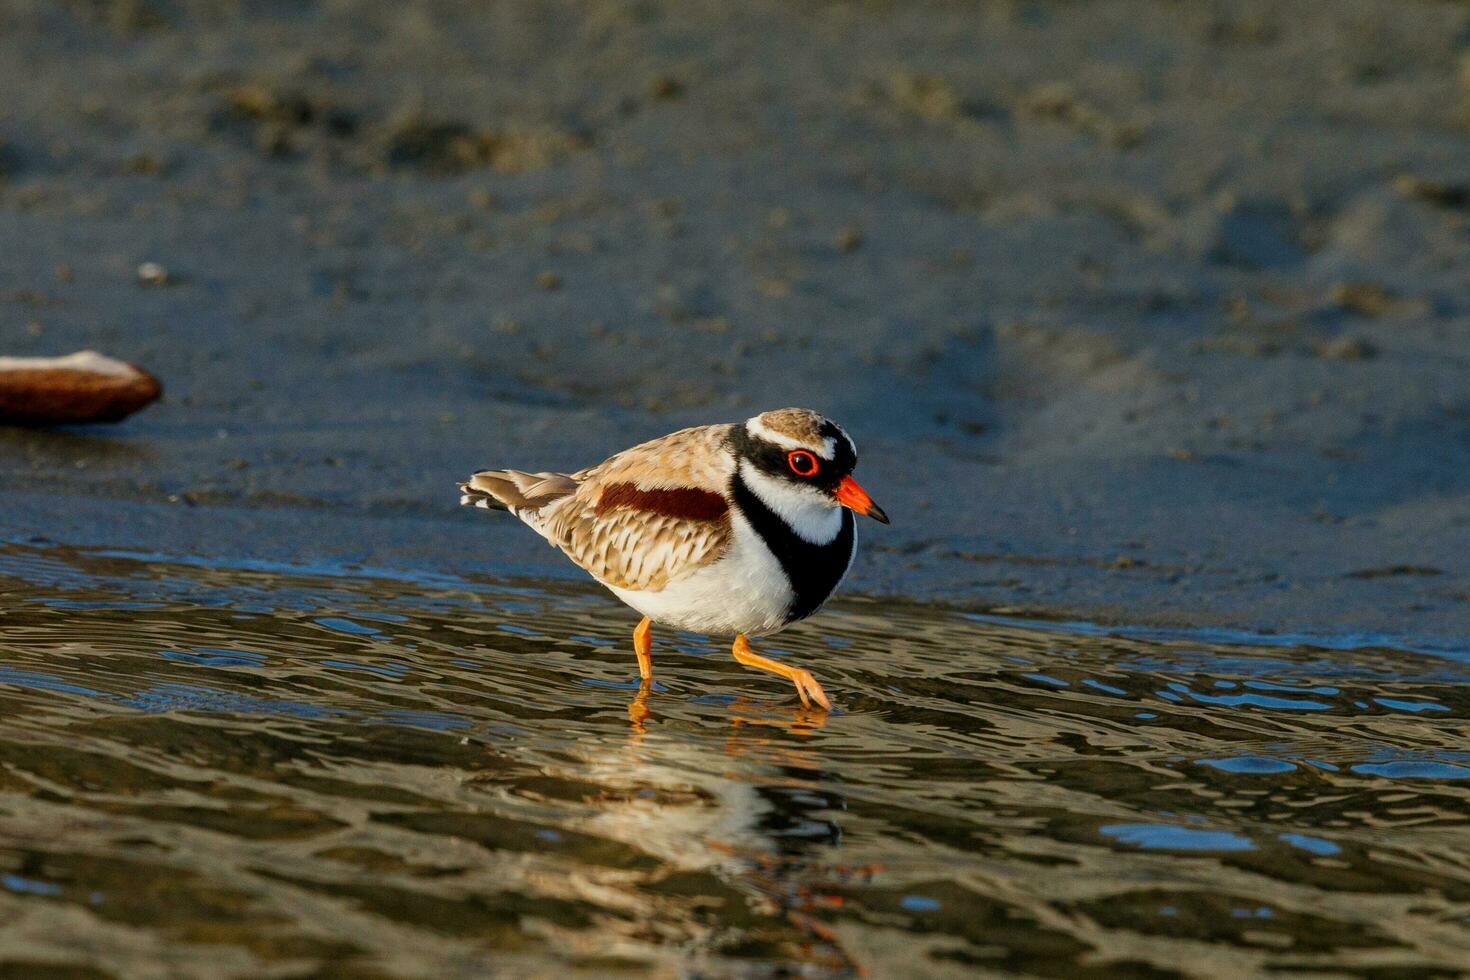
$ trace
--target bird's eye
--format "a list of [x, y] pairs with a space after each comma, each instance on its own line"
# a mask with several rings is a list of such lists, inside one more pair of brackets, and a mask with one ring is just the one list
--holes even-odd
[[810, 452], [796, 450], [788, 453], [788, 465], [793, 473], [802, 477], [812, 477], [818, 472], [819, 466], [817, 458]]

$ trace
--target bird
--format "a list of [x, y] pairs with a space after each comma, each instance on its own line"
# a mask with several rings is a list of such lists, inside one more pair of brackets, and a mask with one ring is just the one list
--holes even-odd
[[732, 654], [740, 664], [771, 672], [791, 681], [803, 705], [831, 711], [831, 701], [810, 671], [758, 655], [748, 638], [768, 636], [814, 614], [844, 579], [856, 551], [856, 514], [889, 524], [889, 517], [851, 475], [857, 463], [857, 448], [848, 433], [831, 419], [811, 409], [783, 407], [737, 422], [689, 427], [624, 450], [595, 465], [571, 473], [486, 469], [460, 483], [461, 505], [508, 512], [524, 522], [643, 617], [632, 634], [643, 687], [652, 683], [652, 624], [711, 635], [733, 635]]

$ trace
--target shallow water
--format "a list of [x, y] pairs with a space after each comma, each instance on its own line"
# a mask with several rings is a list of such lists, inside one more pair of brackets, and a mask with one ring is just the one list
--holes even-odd
[[621, 969], [666, 976], [972, 976], [979, 972], [1064, 976], [1449, 975], [1470, 966], [1470, 656], [1153, 638], [870, 603], [848, 604], [759, 647], [813, 668], [840, 710], [828, 718], [800, 709], [783, 681], [736, 666], [724, 646], [696, 636], [656, 635], [657, 690], [640, 699], [627, 634], [634, 617], [599, 593], [362, 570], [242, 567], [16, 543], [0, 548], [0, 961], [19, 975], [42, 975], [41, 964], [93, 968], [73, 975], [156, 977], [603, 975]]

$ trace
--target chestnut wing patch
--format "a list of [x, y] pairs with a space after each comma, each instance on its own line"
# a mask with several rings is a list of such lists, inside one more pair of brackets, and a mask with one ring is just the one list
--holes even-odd
[[557, 508], [549, 523], [550, 538], [575, 562], [605, 584], [627, 590], [658, 591], [721, 558], [729, 547], [731, 532], [728, 503], [721, 494], [694, 488], [640, 490], [635, 484], [619, 482], [605, 486], [592, 506]]
[[626, 508], [678, 519], [696, 521], [717, 521], [726, 517], [729, 504], [721, 494], [703, 489], [685, 487], [677, 488], [642, 489], [631, 483], [624, 482], [612, 484], [604, 488], [595, 507], [595, 512], [599, 517], [619, 508]]

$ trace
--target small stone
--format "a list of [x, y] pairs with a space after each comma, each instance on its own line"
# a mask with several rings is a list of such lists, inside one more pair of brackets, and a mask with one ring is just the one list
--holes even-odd
[[137, 269], [137, 277], [140, 284], [147, 286], [161, 286], [169, 284], [171, 280], [169, 272], [163, 265], [151, 261], [140, 264]]
[[139, 153], [128, 158], [124, 163], [125, 172], [147, 175], [156, 175], [164, 171], [164, 163], [156, 156], [146, 153]]
[[672, 100], [680, 98], [684, 92], [685, 88], [682, 82], [673, 76], [661, 75], [652, 80], [649, 86], [649, 93], [653, 98], [665, 100]]
[[276, 159], [283, 159], [291, 156], [294, 151], [294, 146], [291, 128], [286, 124], [273, 122], [262, 124], [257, 131], [255, 141], [257, 150], [265, 157]]
[[1395, 190], [1404, 197], [1421, 200], [1445, 208], [1470, 208], [1470, 183], [1453, 183], [1407, 174], [1397, 176], [1393, 183]]
[[889, 79], [889, 95], [894, 104], [906, 111], [931, 121], [942, 121], [960, 118], [965, 112], [964, 103], [947, 80], [939, 76], [929, 75], [898, 74]]
[[1377, 355], [1378, 350], [1372, 343], [1362, 337], [1352, 336], [1343, 336], [1322, 343], [1317, 346], [1317, 354], [1324, 359], [1355, 361], [1371, 359]]
[[693, 326], [701, 331], [712, 334], [720, 334], [727, 333], [732, 327], [731, 321], [726, 317], [720, 316], [696, 318], [693, 322]]
[[1390, 311], [1395, 303], [1395, 298], [1390, 292], [1380, 285], [1368, 282], [1343, 282], [1333, 286], [1330, 292], [1331, 300], [1345, 309], [1363, 316], [1378, 317]]
[[536, 276], [536, 285], [541, 289], [545, 291], [555, 291], [560, 289], [563, 283], [561, 276], [554, 272], [548, 271], [543, 271]]
[[861, 230], [854, 226], [849, 225], [840, 229], [834, 237], [834, 246], [841, 254], [851, 254], [861, 247], [864, 242], [864, 236]]

